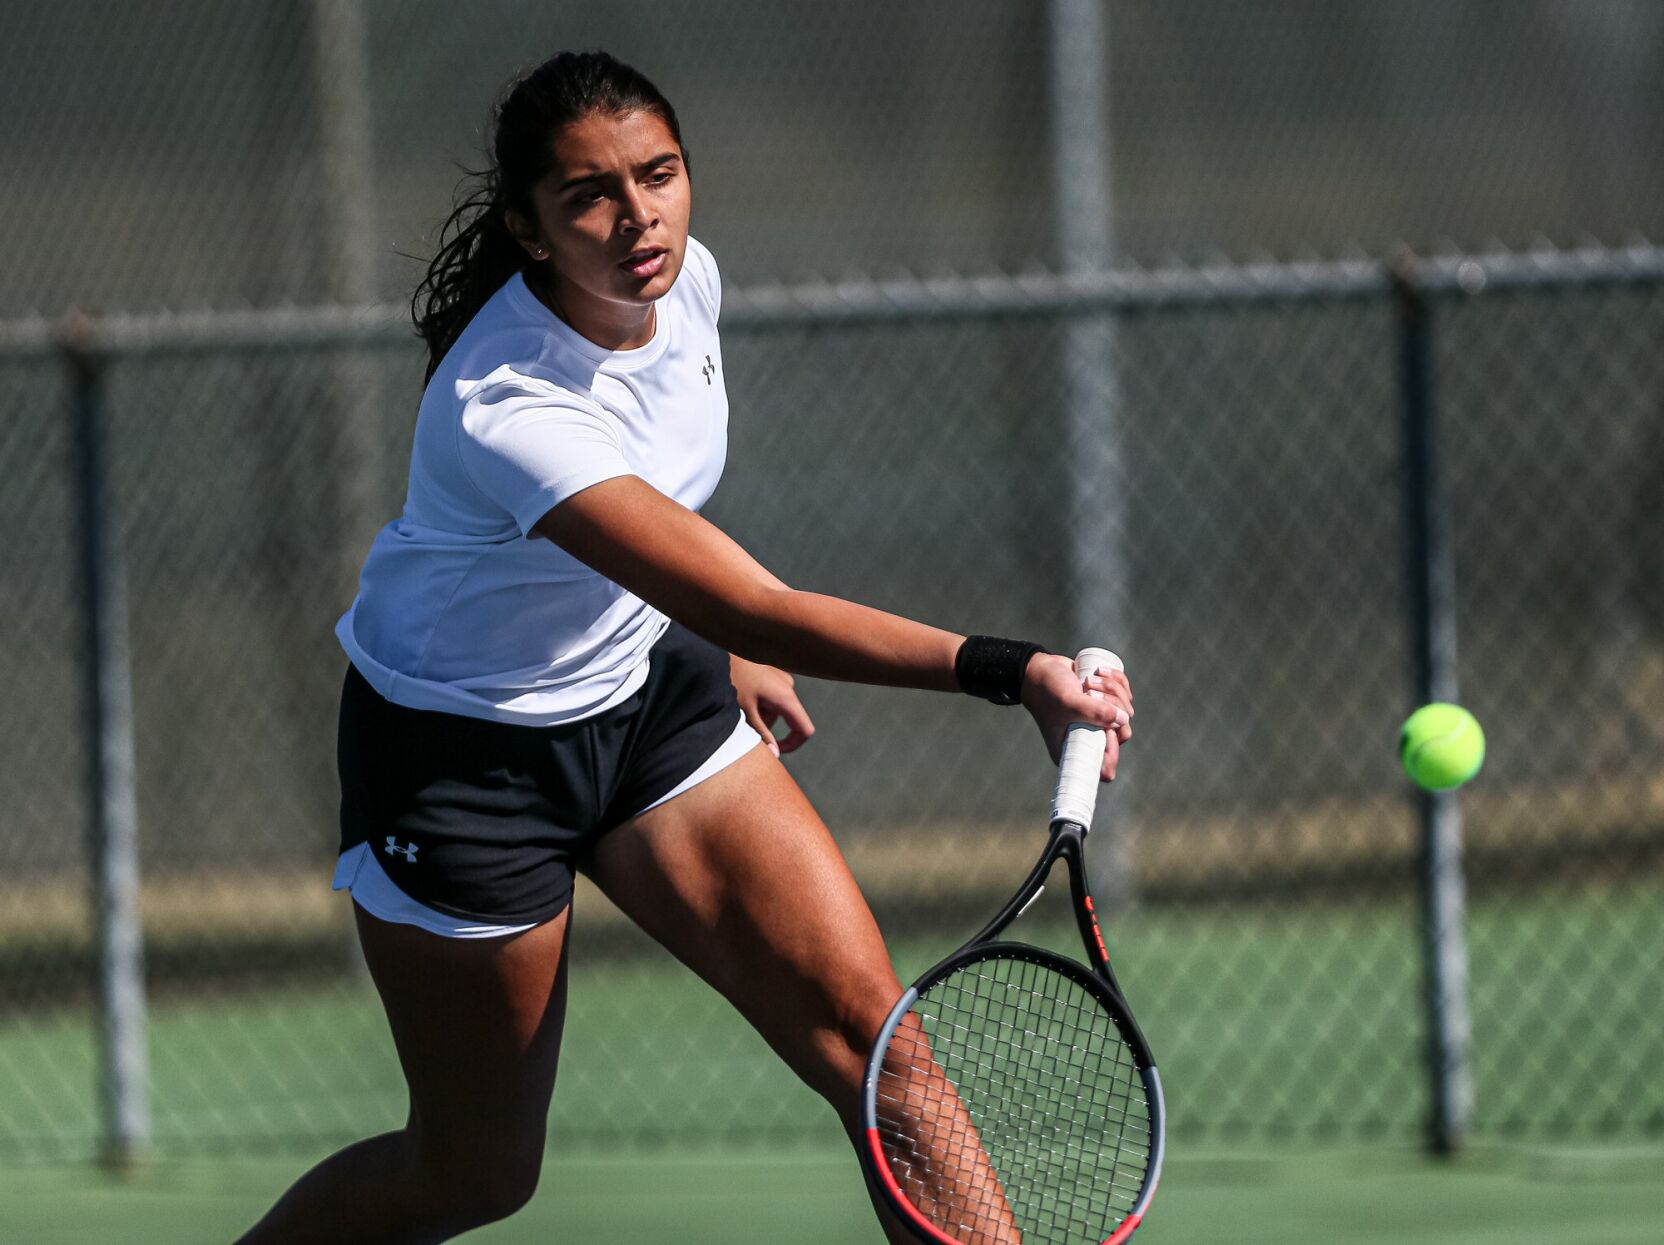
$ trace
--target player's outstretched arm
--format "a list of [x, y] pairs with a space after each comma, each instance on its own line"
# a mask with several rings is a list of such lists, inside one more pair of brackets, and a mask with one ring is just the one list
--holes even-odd
[[635, 476], [620, 476], [582, 490], [548, 512], [534, 528], [575, 557], [712, 642], [748, 660], [815, 677], [932, 690], [955, 691], [954, 661], [962, 636], [838, 598], [790, 589], [712, 523]]
[[[954, 662], [964, 636], [839, 598], [789, 588], [717, 527], [636, 476], [619, 476], [584, 489], [548, 511], [533, 529], [586, 564], [712, 642], [743, 658], [813, 677], [929, 690], [958, 691]], [[1030, 660], [1022, 696], [1055, 759], [1068, 724], [1080, 721], [1105, 727], [1118, 742], [1130, 737], [1131, 693], [1123, 674], [1105, 671], [1087, 686], [1103, 695], [1088, 697], [1067, 658], [1041, 653]], [[1107, 751], [1104, 777], [1113, 776], [1117, 748]]]

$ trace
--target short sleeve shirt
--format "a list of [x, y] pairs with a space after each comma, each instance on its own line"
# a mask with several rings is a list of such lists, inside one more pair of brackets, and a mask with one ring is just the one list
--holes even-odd
[[588, 341], [548, 309], [516, 274], [487, 301], [440, 363], [420, 402], [404, 513], [379, 532], [362, 571], [357, 597], [335, 631], [351, 662], [384, 697], [402, 705], [528, 725], [550, 725], [595, 715], [627, 699], [645, 680], [647, 653], [669, 623], [665, 615], [531, 531], [544, 514], [571, 495], [607, 479], [633, 474], [692, 510], [703, 507], [718, 483], [726, 459], [727, 407], [717, 329], [721, 283], [711, 252], [690, 236], [678, 280], [657, 303], [654, 337], [640, 348], [615, 352]]

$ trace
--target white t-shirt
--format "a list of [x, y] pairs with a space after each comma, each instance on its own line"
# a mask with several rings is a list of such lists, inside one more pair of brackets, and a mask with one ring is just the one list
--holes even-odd
[[728, 412], [717, 329], [721, 283], [711, 252], [690, 236], [679, 278], [657, 304], [654, 337], [640, 348], [612, 352], [585, 339], [542, 304], [517, 273], [487, 301], [440, 363], [419, 404], [405, 511], [378, 534], [363, 569], [357, 597], [335, 630], [351, 662], [385, 698], [402, 705], [526, 725], [548, 725], [590, 717], [627, 699], [646, 679], [648, 651], [669, 623], [665, 615], [530, 530], [550, 508], [592, 484], [631, 473], [695, 511], [710, 498], [725, 465]]

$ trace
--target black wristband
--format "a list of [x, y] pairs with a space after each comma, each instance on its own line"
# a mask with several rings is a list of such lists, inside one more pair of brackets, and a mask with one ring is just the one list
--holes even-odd
[[1029, 661], [1034, 654], [1048, 651], [1038, 644], [989, 636], [973, 635], [965, 639], [956, 656], [955, 673], [960, 690], [999, 705], [1011, 705], [1019, 703], [1024, 674]]

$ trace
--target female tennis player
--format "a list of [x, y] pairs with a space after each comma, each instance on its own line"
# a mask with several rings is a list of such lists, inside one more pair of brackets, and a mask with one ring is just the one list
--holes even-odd
[[[436, 1242], [511, 1214], [531, 1197], [540, 1172], [564, 1015], [567, 936], [575, 870], [583, 870], [620, 909], [724, 995], [853, 1131], [865, 1057], [900, 988], [876, 925], [828, 831], [779, 760], [814, 733], [789, 674], [976, 695], [1028, 707], [1055, 761], [1071, 721], [1107, 727], [1106, 781], [1130, 732], [1131, 690], [1118, 672], [1080, 682], [1067, 658], [1026, 643], [956, 634], [829, 596], [789, 588], [699, 514], [725, 464], [727, 406], [717, 325], [722, 289], [713, 255], [689, 235], [690, 165], [673, 108], [645, 77], [603, 53], [561, 53], [514, 83], [497, 108], [491, 168], [452, 216], [412, 309], [430, 352], [404, 511], [377, 536], [338, 634], [350, 661], [340, 712], [341, 850], [334, 887], [350, 891], [363, 952], [387, 1015], [411, 1098], [406, 1127], [350, 1145], [305, 1173], [243, 1239], [247, 1242]], [[878, 1210], [891, 1241], [908, 1239]]]

